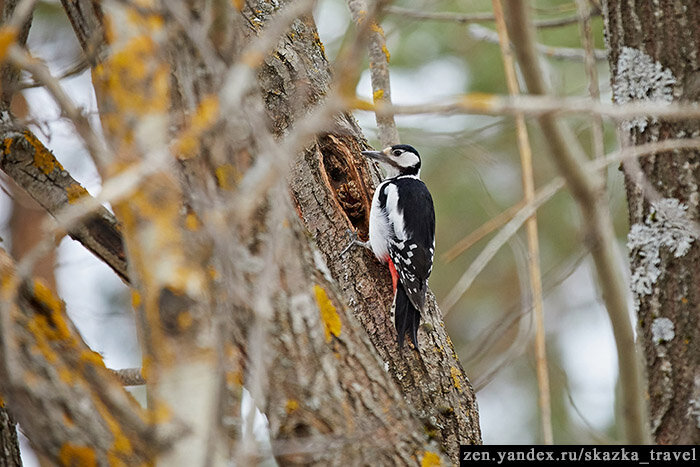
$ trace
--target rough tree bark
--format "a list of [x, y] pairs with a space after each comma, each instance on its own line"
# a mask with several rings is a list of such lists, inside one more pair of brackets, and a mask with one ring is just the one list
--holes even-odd
[[[700, 246], [698, 242], [700, 155], [699, 150], [678, 150], [673, 152], [659, 153], [641, 159], [638, 165], [624, 165], [630, 224], [629, 245], [634, 301], [646, 358], [652, 430], [656, 442], [666, 444], [700, 444], [700, 318]], [[668, 0], [661, 2], [626, 1], [604, 1], [603, 10], [614, 100], [619, 103], [641, 100], [698, 102], [700, 96], [700, 3], [680, 0]], [[646, 118], [635, 118], [621, 123], [621, 137], [635, 145], [672, 138], [687, 138], [700, 136], [700, 123], [696, 120], [670, 123]]]
[[0, 400], [0, 467], [21, 467], [22, 464], [16, 428], [16, 424], [6, 409], [2, 400]]
[[[151, 7], [66, 0], [63, 4], [86, 55], [93, 60], [93, 80], [110, 151], [96, 162], [105, 179], [135, 166], [140, 183], [113, 202], [126, 248], [129, 279], [137, 292], [134, 297], [150, 396], [149, 408], [142, 416], [155, 431], [150, 449], [137, 450], [144, 443], [132, 441], [136, 454], [169, 461], [221, 464], [232, 455], [250, 455], [238, 416], [242, 386], [248, 388], [269, 421], [274, 454], [282, 463], [351, 464], [412, 464], [439, 460], [441, 451], [456, 462], [459, 444], [481, 442], [474, 394], [445, 331], [440, 313], [431, 298], [418, 352], [398, 349], [388, 310], [391, 300], [387, 273], [361, 249], [339, 259], [347, 227], [355, 226], [365, 237], [373, 174], [358, 152], [367, 146], [355, 122], [326, 96], [333, 81], [315, 27], [302, 2], [249, 1], [236, 10], [231, 2], [154, 2]], [[95, 430], [81, 433], [89, 449], [80, 452], [101, 460], [116, 452]], [[30, 438], [60, 438], [70, 431], [65, 421], [53, 420], [53, 435], [26, 426]], [[177, 426], [180, 421], [190, 429], [168, 449], [162, 438]], [[34, 443], [49, 458], [58, 459], [61, 443]], [[8, 308], [36, 303], [9, 292], [4, 298]], [[10, 403], [22, 385], [0, 386]], [[165, 434], [157, 427], [162, 419], [173, 421]], [[65, 190], [54, 190], [55, 196], [66, 205]], [[14, 291], [32, 289], [14, 282]], [[142, 427], [126, 425], [136, 435]], [[13, 269], [8, 259], [5, 276]]]

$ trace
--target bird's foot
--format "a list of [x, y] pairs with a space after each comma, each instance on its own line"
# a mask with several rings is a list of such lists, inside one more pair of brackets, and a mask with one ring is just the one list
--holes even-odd
[[360, 246], [365, 248], [371, 250], [371, 245], [370, 247], [369, 241], [364, 242], [359, 240], [358, 236], [356, 231], [350, 229], [346, 229], [347, 234], [351, 240], [349, 244], [341, 251], [340, 256], [344, 255], [344, 254], [354, 246]]

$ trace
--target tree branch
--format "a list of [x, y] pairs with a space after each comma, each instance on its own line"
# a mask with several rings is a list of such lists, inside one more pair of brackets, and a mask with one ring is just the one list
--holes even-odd
[[[377, 23], [378, 19], [375, 15], [381, 8], [380, 2], [374, 2], [372, 10], [368, 12], [368, 8], [365, 0], [348, 0], [348, 5], [353, 19], [358, 29], [358, 34], [362, 36], [368, 35], [368, 46], [369, 66], [373, 96], [373, 101], [391, 105], [391, 92], [389, 72], [389, 64], [390, 56], [382, 27]], [[394, 145], [400, 142], [398, 131], [393, 115], [381, 115], [375, 114], [378, 130], [379, 141], [382, 148]]]
[[[480, 13], [462, 14], [450, 12], [430, 12], [414, 10], [395, 6], [388, 6], [382, 10], [390, 14], [414, 19], [440, 21], [445, 22], [453, 22], [462, 24], [495, 22], [495, 16], [490, 13]], [[579, 21], [579, 16], [569, 16], [567, 17], [535, 20], [534, 23], [537, 28], [554, 28], [574, 24]], [[590, 17], [601, 15], [598, 9], [591, 12]]]
[[448, 102], [408, 105], [387, 105], [380, 103], [374, 104], [357, 98], [353, 103], [353, 108], [362, 111], [370, 111], [382, 114], [407, 115], [426, 114], [458, 114], [462, 113], [494, 116], [523, 114], [536, 117], [548, 114], [556, 116], [581, 114], [598, 115], [616, 120], [624, 120], [642, 116], [656, 117], [671, 121], [700, 118], [700, 106], [688, 103], [636, 102], [616, 105], [600, 102], [593, 102], [587, 97], [569, 97], [545, 95], [522, 95], [514, 97], [493, 94], [473, 93], [451, 98]]
[[[91, 195], [64, 169], [54, 156], [29, 130], [19, 131], [3, 125], [0, 129], [0, 137], [3, 142], [2, 154], [0, 158], [0, 168], [54, 217], [68, 206]], [[100, 206], [91, 214], [71, 228], [68, 233], [75, 240], [79, 242], [111, 268], [125, 282], [129, 283], [126, 258], [119, 224], [113, 215], [106, 209]]]
[[13, 413], [32, 441], [34, 448], [47, 457], [69, 464], [91, 461], [106, 465], [109, 458], [129, 464], [148, 462], [177, 436], [180, 428], [175, 425], [161, 426], [157, 432], [146, 422], [148, 418], [138, 404], [104, 366], [101, 356], [90, 350], [84, 342], [66, 314], [64, 304], [41, 281], [19, 281], [13, 261], [0, 248], [0, 280], [4, 284], [0, 298], [0, 392], [12, 406], [23, 408]]
[[110, 369], [110, 372], [117, 377], [122, 385], [127, 386], [145, 385], [146, 382], [142, 375], [142, 372], [140, 368], [127, 368], [116, 370]]
[[[534, 47], [544, 56], [556, 59], [582, 61], [586, 61], [586, 51], [582, 49], [563, 47], [555, 47], [537, 43]], [[467, 29], [473, 38], [491, 43], [498, 43], [498, 37], [497, 33], [488, 28], [474, 24]], [[602, 61], [607, 59], [606, 50], [594, 49], [594, 56], [596, 60]]]

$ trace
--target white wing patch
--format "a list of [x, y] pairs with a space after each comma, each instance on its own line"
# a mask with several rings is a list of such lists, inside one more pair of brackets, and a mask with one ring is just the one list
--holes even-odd
[[382, 262], [386, 262], [386, 258], [389, 257], [387, 240], [391, 229], [385, 210], [381, 208], [379, 199], [383, 186], [387, 181], [379, 185], [375, 191], [372, 202], [372, 206], [370, 211], [369, 238], [371, 248], [376, 257]]
[[398, 190], [395, 184], [389, 183], [386, 188], [387, 199], [386, 202], [386, 210], [387, 216], [390, 226], [393, 226], [395, 236], [401, 243], [400, 248], [403, 248], [403, 242], [401, 242], [407, 238], [405, 231], [403, 218], [398, 206]]

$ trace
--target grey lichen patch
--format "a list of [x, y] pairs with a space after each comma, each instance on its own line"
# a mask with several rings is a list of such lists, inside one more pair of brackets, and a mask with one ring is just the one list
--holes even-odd
[[687, 214], [687, 206], [674, 198], [664, 198], [652, 204], [650, 212], [643, 223], [634, 224], [629, 231], [627, 246], [630, 250], [631, 255], [638, 258], [631, 280], [632, 290], [636, 297], [652, 294], [654, 285], [662, 274], [659, 266], [661, 261], [660, 254], [661, 248], [666, 248], [677, 258], [684, 256], [688, 252], [697, 236], [693, 225]]
[[672, 340], [675, 336], [675, 327], [673, 322], [668, 318], [664, 317], [660, 317], [653, 320], [651, 328], [653, 341], [656, 345], [662, 342], [668, 342]]
[[[615, 100], [618, 104], [623, 104], [636, 101], [648, 101], [664, 103], [670, 103], [673, 99], [673, 90], [676, 80], [672, 72], [648, 55], [640, 50], [630, 47], [623, 47], [617, 61], [617, 69], [613, 86], [613, 93]], [[647, 128], [649, 122], [647, 118], [641, 116], [622, 122], [622, 128], [628, 132], [635, 128], [642, 132]]]

